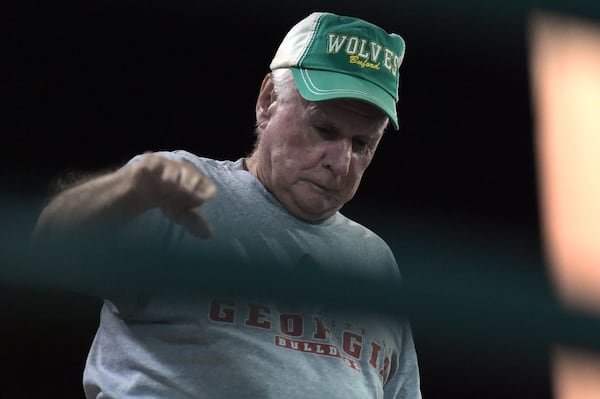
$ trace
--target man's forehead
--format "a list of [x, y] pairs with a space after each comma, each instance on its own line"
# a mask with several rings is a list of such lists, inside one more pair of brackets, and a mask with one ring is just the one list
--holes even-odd
[[329, 113], [329, 112], [344, 111], [355, 113], [371, 119], [385, 119], [387, 117], [383, 111], [371, 104], [360, 100], [352, 99], [343, 98], [339, 99], [335, 99], [313, 102], [309, 101], [308, 103], [313, 107], [318, 110]]
[[340, 117], [344, 117], [349, 114], [356, 115], [366, 123], [371, 124], [375, 130], [384, 129], [388, 122], [388, 118], [385, 113], [373, 105], [360, 100], [350, 99], [335, 99], [316, 102], [308, 102], [307, 107], [311, 113], [317, 116], [334, 120]]

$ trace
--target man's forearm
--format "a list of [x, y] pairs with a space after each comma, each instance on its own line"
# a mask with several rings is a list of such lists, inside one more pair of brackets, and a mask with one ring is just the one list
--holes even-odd
[[33, 232], [34, 240], [55, 233], [68, 233], [76, 230], [101, 228], [114, 230], [143, 211], [139, 203], [135, 201], [135, 194], [132, 188], [132, 181], [128, 176], [129, 170], [121, 169], [117, 171], [99, 176], [70, 188], [58, 194], [50, 202], [42, 211], [38, 219]]

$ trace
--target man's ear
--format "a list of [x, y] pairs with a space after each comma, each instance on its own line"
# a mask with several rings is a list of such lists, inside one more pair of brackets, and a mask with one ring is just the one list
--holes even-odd
[[256, 118], [257, 126], [261, 127], [261, 126], [269, 122], [272, 112], [271, 105], [275, 102], [276, 98], [273, 81], [270, 72], [264, 78], [260, 89], [256, 104]]

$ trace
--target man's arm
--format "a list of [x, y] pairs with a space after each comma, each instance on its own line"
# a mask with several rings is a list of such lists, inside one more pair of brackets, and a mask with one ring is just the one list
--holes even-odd
[[202, 237], [210, 237], [210, 227], [200, 214], [199, 207], [216, 194], [215, 185], [189, 162], [172, 160], [156, 154], [144, 154], [135, 161], [115, 171], [94, 178], [67, 189], [56, 195], [42, 211], [34, 228], [33, 237], [34, 242], [57, 234], [68, 234], [78, 232], [82, 229], [101, 229], [105, 231], [114, 231], [148, 209], [158, 207], [175, 222], [182, 225], [191, 232]]
[[57, 194], [41, 212], [33, 231], [29, 248], [28, 265], [18, 270], [18, 279], [30, 284], [70, 290], [105, 298], [123, 298], [134, 294], [144, 287], [153, 287], [164, 277], [161, 273], [162, 269], [154, 267], [157, 255], [155, 242], [147, 241], [153, 237], [141, 237], [147, 233], [140, 230], [142, 236], [128, 237], [125, 243], [115, 239], [120, 229], [147, 210], [159, 207], [165, 215], [197, 236], [208, 238], [212, 230], [200, 213], [200, 207], [217, 193], [215, 185], [190, 162], [171, 159], [161, 155], [148, 153], [137, 157], [120, 169], [83, 180]]

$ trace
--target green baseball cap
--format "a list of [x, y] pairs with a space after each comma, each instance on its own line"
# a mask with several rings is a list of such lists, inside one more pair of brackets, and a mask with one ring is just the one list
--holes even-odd
[[309, 101], [319, 101], [343, 98], [357, 99], [370, 103], [384, 112], [390, 119], [395, 129], [399, 128], [396, 105], [398, 100], [399, 70], [405, 51], [405, 43], [402, 37], [394, 33], [389, 33], [380, 27], [362, 19], [325, 12], [314, 12], [293, 26], [283, 39], [270, 65], [270, 69], [288, 68], [292, 70], [297, 87], [302, 97]]

